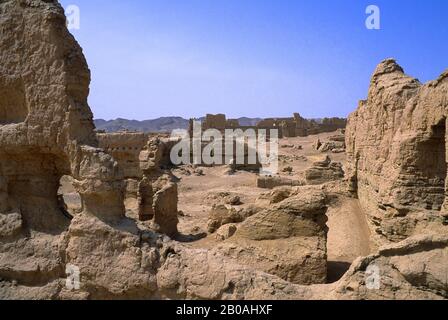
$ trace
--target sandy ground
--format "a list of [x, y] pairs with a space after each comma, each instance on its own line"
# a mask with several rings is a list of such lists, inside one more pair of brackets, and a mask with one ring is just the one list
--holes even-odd
[[329, 232], [327, 241], [328, 263], [328, 267], [329, 271], [328, 276], [329, 282], [337, 281], [348, 269], [352, 263], [357, 257], [370, 255], [371, 252], [370, 247], [370, 231], [364, 214], [360, 207], [357, 199], [347, 198], [341, 198], [337, 204], [331, 206], [327, 211]]
[[[180, 218], [179, 229], [188, 245], [199, 248], [209, 248], [217, 243], [212, 234], [207, 236], [207, 225], [208, 213], [214, 203], [214, 195], [224, 192], [240, 196], [244, 206], [253, 203], [263, 193], [269, 190], [256, 188], [257, 174], [241, 171], [232, 176], [224, 175], [226, 168], [220, 167], [214, 168], [202, 168], [204, 175], [202, 176], [177, 174], [181, 180], [179, 184], [179, 207], [184, 216]], [[338, 202], [330, 207], [327, 214], [329, 231], [328, 238], [329, 282], [339, 279], [357, 257], [370, 254], [369, 242], [370, 234], [365, 217], [356, 199], [342, 197]], [[294, 179], [302, 177], [302, 172], [311, 166], [314, 161], [320, 158], [323, 154], [313, 149], [312, 145], [319, 138], [323, 141], [335, 133], [331, 133], [301, 138], [289, 138], [281, 139], [279, 151], [280, 163], [280, 175]], [[328, 153], [332, 159], [345, 165], [345, 154], [336, 154]], [[284, 167], [293, 167], [292, 174], [281, 172]], [[295, 147], [302, 146], [302, 151]]]

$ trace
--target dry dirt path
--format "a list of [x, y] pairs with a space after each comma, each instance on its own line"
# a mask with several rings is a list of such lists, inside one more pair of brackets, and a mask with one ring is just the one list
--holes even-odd
[[339, 279], [357, 257], [369, 255], [371, 253], [370, 242], [370, 232], [365, 215], [360, 207], [357, 199], [347, 198], [341, 198], [337, 204], [331, 206], [327, 212], [329, 232], [327, 245], [329, 266], [329, 281], [331, 282]]

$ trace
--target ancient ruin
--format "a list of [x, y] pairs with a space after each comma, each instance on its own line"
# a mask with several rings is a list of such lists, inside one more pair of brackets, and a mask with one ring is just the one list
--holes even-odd
[[[177, 142], [164, 136], [125, 132], [107, 134], [96, 132], [88, 102], [90, 72], [81, 48], [67, 29], [63, 8], [56, 0], [2, 0], [0, 7], [0, 299], [70, 300], [137, 299], [215, 299], [237, 300], [260, 299], [448, 299], [448, 257], [446, 167], [446, 117], [448, 90], [448, 72], [424, 85], [405, 74], [394, 60], [386, 60], [380, 64], [373, 75], [368, 97], [349, 118], [345, 144], [342, 140], [344, 120], [325, 120], [319, 126], [296, 115], [293, 120], [278, 119], [258, 127], [282, 127], [282, 146], [279, 156], [280, 170], [277, 175], [262, 178], [256, 173], [234, 169], [230, 176], [226, 167], [173, 166], [169, 158], [170, 151]], [[80, 212], [70, 213], [59, 193], [69, 189], [79, 195], [81, 202]], [[207, 117], [206, 125], [220, 130], [238, 125], [222, 116]], [[338, 142], [327, 148], [316, 150], [315, 141]], [[69, 182], [71, 186], [65, 189], [60, 185]]]
[[126, 179], [142, 179], [143, 173], [140, 167], [140, 154], [147, 144], [149, 139], [149, 135], [143, 133], [123, 132], [113, 133], [108, 134], [104, 133], [98, 133], [97, 136], [99, 143], [99, 147], [106, 151], [107, 153], [111, 154], [118, 163], [119, 166], [122, 170], [123, 177]]
[[99, 146], [114, 157], [118, 164], [118, 168], [125, 181], [125, 206], [129, 217], [138, 217], [142, 221], [152, 221], [154, 229], [170, 235], [175, 235], [177, 231], [177, 185], [170, 173], [169, 168], [171, 166], [170, 151], [177, 141], [159, 137], [152, 137], [144, 133], [124, 132], [117, 133], [98, 133]]

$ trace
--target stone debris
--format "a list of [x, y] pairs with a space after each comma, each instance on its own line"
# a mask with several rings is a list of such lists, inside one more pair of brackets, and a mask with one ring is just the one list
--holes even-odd
[[316, 185], [337, 180], [344, 178], [344, 172], [342, 168], [342, 164], [333, 162], [329, 156], [325, 156], [320, 160], [314, 162], [311, 168], [310, 168], [305, 171], [305, 176], [307, 184]]
[[328, 142], [323, 142], [319, 148], [318, 147], [318, 151], [323, 152], [321, 153], [332, 152], [336, 149], [340, 149], [345, 150], [345, 142], [331, 141], [326, 141]]
[[234, 235], [236, 233], [237, 229], [237, 225], [235, 224], [228, 224], [221, 226], [216, 232], [216, 239], [219, 241], [223, 241], [228, 239]]
[[294, 170], [291, 166], [288, 166], [284, 168], [283, 167], [282, 172], [291, 174]]
[[235, 206], [238, 206], [242, 204], [241, 199], [239, 196], [233, 196], [228, 200], [228, 204]]
[[233, 207], [228, 205], [224, 205], [220, 204], [221, 205], [214, 205], [210, 211], [208, 223], [208, 232], [213, 233], [217, 230], [222, 226], [227, 224], [234, 223], [242, 222], [245, 218]]

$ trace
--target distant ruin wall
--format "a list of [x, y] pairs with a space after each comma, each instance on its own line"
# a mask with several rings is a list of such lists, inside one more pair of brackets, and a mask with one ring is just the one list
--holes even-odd
[[[270, 118], [262, 120], [255, 126], [243, 126], [239, 125], [238, 120], [232, 119], [227, 120], [225, 115], [223, 114], [214, 115], [208, 114], [202, 124], [202, 130], [215, 129], [222, 131], [229, 129], [240, 129], [244, 130], [253, 129], [258, 134], [258, 130], [265, 130], [269, 136], [269, 130], [278, 130], [279, 138], [288, 137], [304, 137], [309, 135], [336, 131], [336, 130], [345, 128], [348, 120], [341, 118], [325, 118], [319, 123], [313, 120], [308, 120], [303, 118], [296, 112], [292, 118]], [[192, 121], [190, 121], [190, 134], [192, 131]]]

